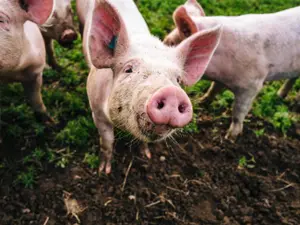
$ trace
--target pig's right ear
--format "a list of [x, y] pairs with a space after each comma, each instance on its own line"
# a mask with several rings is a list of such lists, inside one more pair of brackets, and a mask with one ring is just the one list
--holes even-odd
[[184, 6], [181, 6], [177, 8], [173, 14], [173, 19], [175, 23], [177, 28], [178, 28], [179, 32], [181, 38], [184, 39], [188, 37], [197, 32], [197, 27], [193, 20], [192, 19], [188, 14]]
[[54, 0], [19, 0], [19, 5], [20, 3], [21, 8], [27, 12], [29, 16], [29, 20], [30, 20], [40, 25], [44, 24], [48, 18], [51, 14], [53, 10], [54, 6]]
[[123, 21], [120, 15], [116, 9], [110, 4], [105, 0], [95, 0], [95, 6], [93, 11], [92, 18], [90, 26], [88, 33], [88, 54], [93, 65], [97, 68], [108, 68], [112, 67], [115, 61], [116, 56], [120, 55], [126, 51], [128, 47], [128, 37], [126, 29]]
[[214, 27], [197, 33], [185, 40], [176, 48], [178, 58], [179, 58], [183, 66], [184, 74], [182, 80], [185, 85], [192, 85], [196, 83], [203, 75], [217, 47], [219, 43], [222, 31], [222, 25], [218, 25]]

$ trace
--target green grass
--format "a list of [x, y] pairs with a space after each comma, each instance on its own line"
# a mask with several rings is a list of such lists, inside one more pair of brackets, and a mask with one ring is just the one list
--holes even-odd
[[[35, 120], [31, 108], [25, 103], [22, 86], [18, 84], [0, 85], [0, 117], [2, 133], [2, 137], [11, 149], [15, 149], [18, 153], [22, 148], [25, 162], [23, 167], [28, 168], [20, 171], [17, 181], [27, 187], [32, 187], [35, 181], [36, 172], [41, 169], [37, 162], [50, 161], [56, 166], [65, 168], [70, 162], [75, 151], [87, 152], [83, 161], [94, 169], [99, 163], [96, 156], [98, 149], [98, 134], [92, 119], [85, 88], [88, 71], [82, 51], [81, 39], [78, 39], [73, 50], [66, 50], [55, 43], [55, 51], [59, 62], [65, 69], [61, 72], [57, 72], [50, 69], [45, 70], [44, 75], [43, 98], [50, 114], [54, 117], [58, 124], [55, 128], [46, 127]], [[283, 101], [277, 98], [276, 93], [282, 82], [276, 82], [268, 83], [256, 100], [252, 110], [253, 114], [270, 122], [281, 132], [286, 133], [293, 122], [300, 119], [291, 113], [288, 109], [296, 94], [300, 89], [300, 79], [299, 79], [288, 99]], [[239, 15], [249, 13], [269, 13], [300, 5], [300, 0], [202, 0], [201, 3], [207, 15]], [[139, 8], [150, 28], [152, 33], [162, 39], [174, 26], [172, 20], [172, 14], [176, 7], [186, 1], [182, 0], [164, 1], [160, 0], [136, 0]], [[222, 116], [222, 112], [231, 107], [233, 96], [231, 92], [227, 91], [217, 96], [216, 100], [206, 109], [214, 116]], [[187, 92], [196, 97], [200, 96], [209, 88], [210, 82], [203, 80], [192, 87], [186, 88]], [[190, 133], [199, 132], [195, 121], [183, 130]], [[264, 131], [257, 131], [257, 136], [263, 135]], [[195, 113], [195, 119], [199, 109], [197, 105]], [[0, 159], [0, 166], [5, 165]]]

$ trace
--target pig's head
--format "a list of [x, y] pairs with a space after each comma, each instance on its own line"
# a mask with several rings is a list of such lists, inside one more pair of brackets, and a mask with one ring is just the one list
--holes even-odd
[[48, 18], [52, 11], [53, 7], [53, 0], [1, 0], [0, 3], [0, 72], [4, 72], [12, 70], [16, 68], [21, 58], [23, 52], [26, 45], [24, 35], [24, 30], [23, 26], [26, 20], [30, 20], [38, 24], [43, 24]]
[[105, 111], [112, 123], [119, 128], [127, 130], [137, 138], [144, 141], [157, 141], [165, 138], [172, 134], [176, 129], [183, 127], [191, 121], [193, 112], [191, 103], [187, 95], [180, 86], [181, 83], [185, 85], [191, 85], [197, 82], [203, 74], [218, 44], [221, 32], [221, 26], [217, 26], [211, 29], [188, 38], [175, 48], [164, 45], [161, 41], [147, 33], [143, 36], [131, 37], [120, 15], [115, 8], [105, 1], [101, 0], [96, 3], [88, 33], [88, 53], [89, 59], [96, 68], [112, 68], [114, 76], [114, 81], [111, 88]]
[[199, 31], [199, 29], [195, 23], [195, 20], [206, 15], [201, 5], [196, 1], [198, 0], [188, 0], [185, 4], [178, 7], [173, 14], [173, 19], [175, 23], [176, 27], [176, 28], [165, 37], [164, 42], [166, 45], [171, 46], [176, 46], [185, 39], [189, 37], [193, 34]]
[[66, 47], [71, 47], [73, 43], [77, 38], [77, 34], [75, 30], [74, 22], [73, 17], [73, 13], [71, 5], [71, 0], [53, 0], [55, 1], [55, 5], [54, 10], [51, 16], [46, 22], [43, 26], [44, 29], [42, 31], [44, 36], [55, 40], [58, 41], [61, 46]]

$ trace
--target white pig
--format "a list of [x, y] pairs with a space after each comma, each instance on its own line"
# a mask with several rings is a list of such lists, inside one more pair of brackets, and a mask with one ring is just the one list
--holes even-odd
[[[166, 46], [159, 40], [150, 34], [149, 30], [142, 16], [138, 10], [133, 0], [95, 0], [91, 1], [77, 0], [77, 7], [79, 18], [84, 28], [84, 51], [88, 62], [91, 67], [87, 85], [87, 90], [94, 121], [98, 129], [101, 138], [100, 147], [103, 154], [99, 171], [105, 170], [106, 173], [110, 173], [114, 139], [113, 125], [131, 133], [138, 139], [145, 143], [162, 140], [173, 134], [175, 130], [188, 124], [192, 118], [192, 106], [188, 97], [178, 84], [192, 85], [201, 77], [219, 41], [221, 33], [221, 26], [217, 25], [186, 40], [175, 48]], [[146, 143], [143, 149], [147, 156], [151, 156]]]
[[71, 0], [54, 0], [55, 6], [53, 11], [51, 15], [47, 21], [41, 26], [41, 29], [45, 42], [49, 65], [54, 69], [61, 70], [61, 68], [56, 61], [54, 51], [53, 52], [52, 40], [56, 40], [62, 46], [67, 48], [72, 47], [73, 42], [77, 39], [77, 34], [75, 30], [74, 25], [73, 14], [71, 4]]
[[300, 7], [290, 9], [276, 13], [270, 14], [255, 14], [232, 17], [219, 16], [206, 17], [203, 10], [197, 0], [188, 0], [185, 4], [177, 8], [173, 15], [176, 28], [165, 38], [164, 43], [175, 46], [187, 38], [212, 27], [215, 24], [222, 24], [224, 28], [220, 43], [212, 58], [205, 72], [206, 78], [215, 82], [211, 86], [209, 90], [200, 101], [211, 101], [217, 93], [225, 86], [231, 90], [235, 96], [231, 126], [228, 131], [226, 137], [234, 140], [243, 131], [243, 122], [252, 105], [253, 101], [263, 86], [265, 81], [269, 81], [283, 79], [290, 79], [283, 88], [281, 95], [288, 90], [299, 75], [300, 69]]
[[28, 98], [30, 103], [36, 114], [41, 119], [46, 122], [54, 122], [48, 114], [41, 95], [42, 79], [42, 75], [45, 64], [45, 48], [43, 38], [38, 26], [34, 23], [43, 24], [51, 13], [53, 8], [53, 0], [1, 0], [0, 3], [0, 82], [21, 82], [24, 88], [24, 91]]

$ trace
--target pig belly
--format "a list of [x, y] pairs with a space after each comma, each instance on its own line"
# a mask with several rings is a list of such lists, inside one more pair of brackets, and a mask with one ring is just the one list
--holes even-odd
[[266, 81], [272, 81], [284, 79], [289, 79], [294, 78], [299, 76], [300, 72], [300, 71], [294, 72], [285, 72], [273, 73], [269, 73], [266, 79]]

